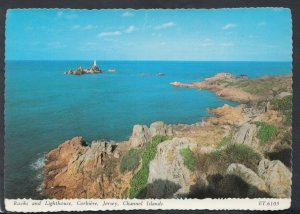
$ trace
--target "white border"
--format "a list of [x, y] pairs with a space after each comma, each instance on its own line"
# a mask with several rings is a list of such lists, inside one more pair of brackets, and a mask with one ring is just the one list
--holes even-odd
[[254, 199], [212, 199], [206, 198], [208, 199], [65, 199], [61, 200], [51, 199], [38, 200], [28, 199], [5, 199], [5, 207], [7, 211], [16, 212], [39, 212], [72, 211], [89, 211], [122, 210], [205, 210], [203, 209], [212, 210], [280, 210], [289, 209], [291, 202], [291, 198], [283, 199], [274, 199], [270, 198]]

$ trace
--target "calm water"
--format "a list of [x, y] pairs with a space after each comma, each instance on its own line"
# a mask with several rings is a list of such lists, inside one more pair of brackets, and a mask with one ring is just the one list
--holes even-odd
[[[173, 81], [187, 82], [198, 81], [220, 72], [230, 72], [234, 74], [248, 74], [251, 78], [266, 75], [275, 75], [291, 73], [291, 63], [257, 62], [188, 62], [136, 61], [98, 61], [98, 65], [103, 69], [115, 68], [118, 72], [95, 75], [74, 76], [64, 75], [65, 71], [80, 66], [89, 67], [93, 62], [86, 61], [6, 61], [5, 81], [5, 198], [40, 198], [38, 191], [42, 178], [41, 169], [43, 163], [42, 158], [45, 153], [67, 140], [75, 136], [81, 135], [88, 141], [95, 139], [127, 140], [134, 124], [149, 124], [160, 119], [167, 123], [192, 123], [200, 121], [203, 117], [208, 116], [206, 109], [220, 106], [225, 103], [235, 105], [234, 103], [220, 99], [215, 94], [205, 90], [174, 88], [168, 84]], [[153, 76], [158, 73], [165, 73], [165, 76]], [[148, 76], [141, 76], [140, 73], [153, 74]]]

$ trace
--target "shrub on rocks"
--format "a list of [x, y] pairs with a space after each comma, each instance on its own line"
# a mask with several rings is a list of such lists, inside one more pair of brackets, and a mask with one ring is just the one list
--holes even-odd
[[291, 125], [292, 121], [292, 95], [288, 95], [290, 96], [286, 96], [280, 99], [273, 99], [271, 102], [273, 109], [278, 111], [282, 113], [285, 117], [286, 121], [287, 124]]
[[196, 160], [197, 166], [202, 172], [206, 172], [213, 167], [217, 170], [218, 173], [223, 174], [225, 173], [225, 171], [231, 163], [238, 163], [242, 164], [256, 172], [257, 170], [257, 166], [260, 160], [261, 160], [261, 156], [257, 153], [249, 146], [242, 144], [229, 144], [225, 149], [221, 150], [217, 150], [213, 152], [206, 154], [201, 154], [197, 156]]
[[180, 150], [180, 153], [184, 160], [184, 164], [189, 170], [194, 171], [195, 169], [195, 157], [193, 153], [190, 149], [191, 148], [184, 148]]
[[142, 151], [141, 155], [142, 159], [142, 166], [140, 170], [134, 175], [131, 181], [130, 198], [141, 198], [143, 193], [145, 190], [147, 186], [147, 182], [149, 174], [149, 165], [151, 160], [155, 157], [157, 150], [157, 145], [162, 142], [168, 139], [169, 139], [169, 137], [160, 135], [157, 135], [152, 138], [150, 142], [146, 144]]
[[120, 166], [120, 170], [122, 173], [126, 171], [130, 171], [138, 167], [140, 160], [141, 155], [139, 150], [135, 149], [130, 149], [128, 153], [122, 158]]
[[264, 122], [256, 122], [255, 124], [259, 127], [259, 131], [258, 131], [256, 136], [260, 141], [261, 144], [265, 144], [269, 142], [270, 139], [278, 133], [278, 129], [274, 126], [266, 123]]

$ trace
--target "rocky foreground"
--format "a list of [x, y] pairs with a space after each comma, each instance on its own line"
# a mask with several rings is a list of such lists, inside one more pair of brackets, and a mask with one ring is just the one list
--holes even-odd
[[226, 105], [208, 111], [215, 116], [207, 118], [201, 122], [190, 125], [183, 124], [167, 125], [160, 121], [153, 123], [148, 127], [144, 125], [134, 125], [130, 140], [117, 143], [102, 141], [85, 142], [82, 137], [76, 137], [65, 142], [47, 154], [44, 172], [44, 181], [45, 187], [43, 192], [45, 196], [59, 199], [66, 198], [204, 198], [232, 197], [249, 198], [263, 197], [286, 198], [291, 197], [291, 119], [292, 81], [291, 76], [266, 77], [258, 79], [250, 79], [225, 73], [203, 80], [205, 81], [185, 84], [176, 82], [171, 84], [180, 87], [207, 89], [215, 92], [221, 97], [241, 103], [237, 108]]

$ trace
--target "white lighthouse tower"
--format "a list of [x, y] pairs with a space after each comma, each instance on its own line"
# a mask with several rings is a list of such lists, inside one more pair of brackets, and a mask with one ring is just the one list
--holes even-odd
[[94, 60], [93, 67], [98, 65], [96, 65], [96, 60]]

